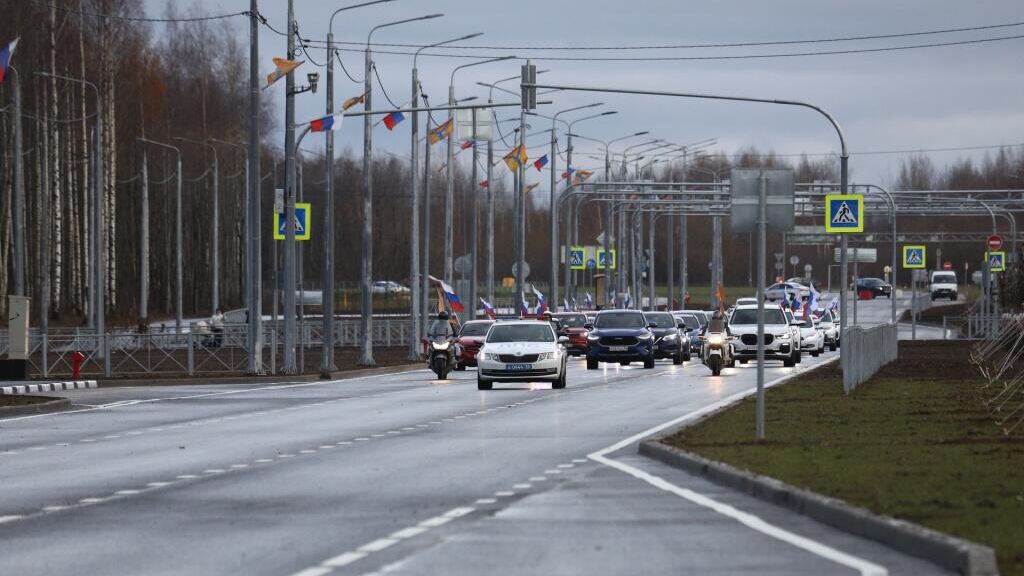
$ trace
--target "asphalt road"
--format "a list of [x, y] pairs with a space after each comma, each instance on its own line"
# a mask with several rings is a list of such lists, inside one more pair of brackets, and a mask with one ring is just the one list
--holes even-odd
[[[756, 382], [753, 364], [727, 370], [718, 378], [694, 361], [678, 368], [660, 361], [656, 369], [609, 367], [590, 373], [573, 360], [567, 389], [553, 392], [548, 385], [509, 385], [479, 393], [472, 370], [443, 383], [424, 370], [339, 381], [276, 385], [98, 389], [67, 394], [81, 407], [73, 412], [0, 420], [0, 574], [223, 574], [316, 576], [322, 574], [937, 574], [939, 568], [636, 455], [636, 440], [752, 390]], [[770, 383], [836, 357], [828, 353], [790, 370], [769, 362]]]

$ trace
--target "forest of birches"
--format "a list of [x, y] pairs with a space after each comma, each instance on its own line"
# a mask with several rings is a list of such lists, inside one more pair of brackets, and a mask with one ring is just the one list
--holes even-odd
[[[107, 315], [111, 324], [133, 324], [140, 315], [139, 173], [144, 149], [148, 155], [150, 190], [150, 318], [172, 316], [174, 301], [174, 156], [138, 145], [138, 136], [171, 143], [175, 137], [245, 143], [248, 120], [248, 22], [243, 18], [208, 22], [151, 24], [87, 16], [81, 13], [142, 15], [141, 0], [65, 0], [79, 10], [72, 12], [34, 1], [6, 2], [0, 25], [0, 43], [21, 36], [14, 61], [21, 77], [27, 237], [26, 290], [38, 319], [40, 296], [48, 284], [50, 322], [72, 326], [82, 323], [87, 293], [88, 212], [93, 96], [87, 87], [34, 74], [41, 70], [88, 80], [98, 86], [103, 115], [103, 153]], [[184, 314], [210, 314], [212, 153], [205, 147], [181, 143], [184, 168]], [[409, 164], [400, 157], [381, 155], [374, 162], [374, 280], [409, 281]], [[981, 163], [964, 160], [939, 168], [924, 156], [907, 156], [890, 187], [894, 190], [1016, 188], [1024, 166], [1024, 154], [1010, 148], [995, 150]], [[224, 310], [243, 306], [244, 227], [243, 155], [237, 148], [220, 147], [221, 299]], [[343, 151], [335, 164], [337, 285], [355, 287], [359, 274], [361, 212], [354, 201], [361, 192], [361, 159]], [[837, 180], [837, 158], [784, 157], [752, 149], [705, 156], [685, 167], [680, 161], [654, 175], [660, 180], [711, 181], [707, 169], [726, 173], [729, 166], [793, 166], [797, 182]], [[10, 293], [13, 270], [12, 215], [14, 118], [9, 81], [0, 88], [0, 291]], [[283, 186], [281, 126], [283, 112], [265, 104], [262, 114], [263, 285], [269, 293], [272, 274], [270, 224], [274, 188]], [[527, 260], [535, 260], [533, 280], [546, 283], [547, 186], [536, 189], [527, 205]], [[710, 222], [693, 217], [689, 223], [690, 283], [708, 283], [705, 255], [710, 253]], [[749, 243], [747, 235], [724, 234], [727, 286], [748, 283]], [[470, 181], [467, 162], [456, 176], [455, 253], [463, 248], [468, 194], [482, 192]], [[507, 277], [513, 260], [511, 218], [496, 218], [495, 274]], [[322, 207], [325, 173], [322, 158], [303, 158], [304, 200]], [[901, 219], [902, 230], [986, 229], [986, 219]], [[317, 288], [321, 271], [321, 245], [315, 240], [304, 244], [303, 266], [306, 287]], [[440, 275], [443, 195], [433, 194], [432, 274]], [[581, 239], [590, 245], [599, 231], [599, 217], [593, 204], [582, 220]], [[493, 190], [499, 216], [512, 210], [511, 185], [496, 181]], [[824, 248], [802, 247], [794, 251], [809, 262], [827, 262], [828, 252]], [[974, 258], [970, 246], [949, 245], [943, 251], [955, 263]], [[444, 174], [432, 169], [434, 191], [443, 190]], [[45, 260], [39, 247], [46, 234], [49, 246]], [[664, 251], [656, 257], [656, 269], [664, 271]], [[315, 211], [313, 231], [324, 215]], [[860, 272], [882, 275], [868, 265]]]

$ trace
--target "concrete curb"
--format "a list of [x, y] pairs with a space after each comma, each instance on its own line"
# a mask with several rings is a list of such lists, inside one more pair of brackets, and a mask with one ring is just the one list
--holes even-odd
[[325, 380], [343, 380], [380, 374], [399, 373], [425, 369], [425, 363], [418, 363], [343, 371], [332, 372], [329, 379], [322, 378], [317, 374], [289, 375], [262, 375], [240, 376], [198, 376], [187, 378], [114, 379], [103, 379], [98, 382], [105, 387], [204, 385], [233, 384], [271, 384], [311, 382]]
[[66, 410], [71, 408], [72, 404], [70, 400], [61, 398], [49, 398], [48, 401], [36, 404], [32, 404], [4, 407], [0, 407], [0, 419], [8, 417], [38, 414], [54, 412]]
[[998, 576], [998, 565], [992, 548], [942, 533], [905, 521], [876, 514], [842, 501], [789, 485], [776, 479], [742, 470], [662, 443], [661, 439], [704, 418], [686, 424], [669, 433], [640, 443], [638, 453], [663, 463], [788, 509], [849, 533], [880, 542], [903, 553], [925, 559], [945, 568], [970, 576]]
[[96, 380], [81, 380], [77, 381], [51, 382], [35, 384], [29, 384], [0, 387], [0, 395], [18, 395], [81, 389], [97, 388], [98, 384]]

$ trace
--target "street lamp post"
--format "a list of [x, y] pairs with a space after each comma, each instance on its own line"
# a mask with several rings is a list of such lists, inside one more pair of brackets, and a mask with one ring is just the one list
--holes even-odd
[[[364, 137], [362, 209], [363, 213], [362, 239], [361, 280], [361, 350], [359, 364], [363, 366], [376, 366], [373, 356], [372, 325], [373, 306], [372, 295], [372, 209], [373, 203], [372, 180], [372, 131], [373, 127], [372, 116], [368, 114], [363, 118]], [[373, 27], [368, 34], [365, 47], [364, 90], [364, 110], [368, 112], [372, 110], [372, 78], [374, 71], [370, 44], [374, 33], [382, 28], [440, 17], [444, 14], [431, 14], [385, 23]]]
[[176, 185], [175, 214], [175, 243], [176, 249], [175, 272], [176, 282], [175, 305], [175, 320], [176, 332], [181, 334], [183, 325], [183, 254], [182, 189], [182, 162], [180, 149], [174, 146], [145, 138], [137, 138], [139, 142], [146, 143], [174, 151], [177, 156]]

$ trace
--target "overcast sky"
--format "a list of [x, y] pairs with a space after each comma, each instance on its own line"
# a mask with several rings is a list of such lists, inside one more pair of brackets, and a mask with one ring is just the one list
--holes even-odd
[[[519, 47], [511, 50], [464, 50], [463, 54], [534, 56], [539, 67], [551, 70], [540, 78], [545, 82], [699, 92], [803, 100], [825, 107], [843, 124], [851, 152], [1017, 144], [1024, 142], [1024, 68], [1020, 64], [1024, 39], [894, 52], [767, 59], [657, 62], [545, 62], [545, 56], [701, 56], [801, 52], [894, 46], [1024, 34], [1024, 26], [954, 34], [836, 43], [686, 50], [585, 52], [523, 49], [540, 46], [623, 46], [749, 42], [889, 34], [1024, 21], [1024, 3], [1019, 0], [859, 0], [855, 2], [836, 0], [722, 0], [699, 2], [676, 0], [521, 0], [513, 2], [450, 0], [398, 0], [390, 3], [341, 13], [335, 23], [335, 40], [365, 42], [367, 31], [376, 24], [437, 12], [446, 14], [443, 18], [386, 28], [375, 33], [374, 42], [427, 44], [474, 32], [485, 33], [466, 44]], [[811, 111], [777, 106], [633, 96], [562, 93], [549, 96], [555, 103], [543, 108], [545, 113], [601, 100], [618, 115], [578, 124], [575, 131], [604, 140], [641, 130], [682, 145], [714, 136], [727, 154], [749, 144], [783, 154], [838, 152], [837, 137], [824, 119]], [[486, 90], [475, 85], [518, 74], [519, 60], [462, 69], [456, 77], [457, 98], [477, 95], [486, 100]], [[406, 103], [410, 92], [411, 56], [378, 54], [375, 59], [386, 91], [399, 104]], [[330, 12], [352, 1], [296, 0], [296, 17], [303, 37], [324, 41]], [[420, 79], [434, 102], [445, 100], [451, 68], [473, 60], [420, 56]], [[898, 170], [901, 155], [852, 156], [852, 181], [890, 183]], [[409, 121], [389, 133], [381, 125], [375, 133], [375, 146], [408, 155]], [[260, 28], [261, 73], [272, 71], [271, 57], [285, 55], [286, 39]], [[323, 114], [325, 92], [297, 96], [297, 119], [301, 122]], [[260, 10], [275, 27], [284, 30], [287, 0], [260, 0]], [[341, 147], [361, 151], [362, 123], [348, 122], [336, 138]], [[203, 0], [201, 9], [208, 13], [247, 10], [248, 0]], [[363, 91], [336, 68], [336, 102]], [[351, 73], [362, 80], [363, 55], [345, 52], [342, 58]], [[983, 151], [931, 154], [939, 166], [963, 154], [982, 158]], [[284, 82], [263, 93], [276, 100], [283, 119]], [[146, 0], [151, 14], [163, 13], [165, 2]], [[307, 139], [303, 147], [322, 147], [322, 140]], [[238, 34], [247, 35], [246, 22], [237, 19]], [[300, 78], [316, 68], [307, 60]], [[576, 141], [577, 154], [592, 147]], [[192, 0], [176, 3], [182, 10], [194, 5]], [[377, 90], [375, 108], [385, 102]], [[324, 51], [310, 52], [321, 63]], [[537, 121], [534, 130], [551, 126]]]

